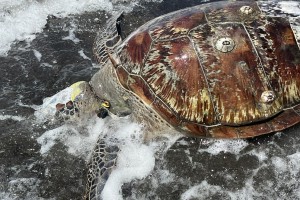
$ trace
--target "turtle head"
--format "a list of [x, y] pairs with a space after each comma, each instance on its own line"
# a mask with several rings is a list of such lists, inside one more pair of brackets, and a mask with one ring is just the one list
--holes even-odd
[[90, 82], [91, 87], [93, 88], [94, 92], [102, 101], [104, 100], [107, 102], [106, 105], [102, 103], [101, 107], [109, 106], [109, 111], [114, 114], [118, 116], [124, 116], [128, 115], [132, 112], [128, 103], [128, 96], [120, 84], [119, 83], [113, 66], [109, 61], [109, 63], [99, 70], [92, 78]]

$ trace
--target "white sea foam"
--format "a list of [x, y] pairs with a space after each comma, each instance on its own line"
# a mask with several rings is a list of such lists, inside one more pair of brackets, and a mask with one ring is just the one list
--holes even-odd
[[[98, 127], [97, 131], [101, 130], [99, 137], [104, 137], [102, 136], [107, 134], [108, 138], [109, 137], [117, 138], [119, 142], [120, 151], [118, 155], [117, 163], [117, 167], [113, 171], [108, 180], [104, 188], [102, 195], [104, 200], [115, 199], [122, 199], [121, 188], [122, 184], [130, 181], [134, 179], [139, 179], [144, 177], [148, 175], [152, 170], [154, 166], [155, 162], [154, 153], [155, 153], [153, 148], [143, 143], [143, 136], [142, 125], [137, 124], [131, 121], [130, 118], [115, 118], [117, 117], [108, 119], [107, 123], [104, 123], [102, 127]], [[89, 128], [91, 133], [97, 129]]]
[[146, 177], [153, 169], [155, 164], [154, 151], [151, 147], [140, 143], [130, 142], [125, 145], [121, 147], [121, 151], [118, 156], [117, 167], [112, 173], [105, 186], [102, 195], [104, 200], [114, 199], [119, 200], [123, 199], [122, 197], [121, 188], [122, 184], [128, 182], [135, 179], [140, 179]]
[[199, 185], [191, 187], [187, 191], [182, 194], [180, 199], [183, 200], [197, 199], [202, 200], [208, 199], [213, 195], [214, 195], [219, 192], [220, 193], [222, 193], [223, 189], [219, 186], [215, 186], [211, 185], [204, 180]]
[[237, 154], [247, 146], [248, 146], [248, 144], [245, 140], [239, 139], [234, 140], [218, 139], [220, 140], [216, 140], [206, 149], [200, 149], [199, 152], [207, 152], [213, 155], [216, 155], [222, 152], [226, 152], [234, 154]]
[[41, 66], [46, 67], [52, 68], [54, 66], [48, 63], [41, 63]]
[[[87, 0], [83, 1], [73, 0], [49, 0], [45, 1], [31, 0], [0, 0], [0, 56], [6, 55], [9, 50], [12, 43], [17, 40], [30, 42], [35, 38], [35, 34], [42, 32], [43, 28], [46, 24], [47, 16], [52, 15], [59, 17], [65, 17], [71, 14], [77, 14], [99, 10], [104, 10], [108, 12], [112, 12], [114, 8], [114, 4], [123, 3], [127, 5], [122, 7], [122, 11], [132, 10], [132, 8], [138, 4], [139, 0], [128, 1], [120, 0]], [[162, 0], [146, 0], [150, 2], [159, 2]], [[73, 38], [72, 32], [70, 32], [69, 39]], [[78, 40], [72, 40], [75, 42]]]
[[70, 136], [74, 134], [78, 135], [78, 132], [74, 129], [71, 128], [66, 125], [61, 126], [61, 127], [47, 131], [41, 136], [38, 138], [37, 139], [38, 142], [41, 146], [40, 152], [41, 154], [45, 154], [59, 141], [63, 143], [64, 143], [68, 140], [68, 136]]
[[74, 28], [70, 30], [69, 31], [69, 35], [65, 37], [62, 38], [62, 40], [70, 40], [74, 42], [76, 44], [78, 44], [80, 41], [80, 39], [76, 37], [75, 33], [73, 32], [75, 32], [75, 28]]
[[35, 38], [34, 34], [41, 32], [46, 23], [47, 15], [54, 15], [58, 17], [64, 17], [70, 14], [76, 14], [81, 13], [85, 11], [89, 11], [102, 10], [111, 11], [113, 7], [112, 3], [108, 0], [89, 0], [85, 1], [69, 0], [58, 0], [38, 1], [16, 0], [9, 1], [5, 0], [0, 1], [0, 28], [0, 55], [5, 55], [10, 48], [11, 43], [16, 40], [25, 40], [30, 41]]
[[87, 60], [91, 60], [92, 59], [87, 56], [86, 55], [83, 50], [79, 50], [81, 51], [78, 51], [79, 55], [83, 58]]
[[[44, 199], [38, 197], [38, 188], [41, 181], [39, 179], [33, 178], [15, 178], [17, 179], [10, 180], [7, 187], [7, 193], [3, 192], [0, 192], [0, 199], [11, 200], [15, 200], [20, 199], [19, 195], [20, 193], [24, 195], [23, 199]], [[1, 185], [0, 188], [1, 190]]]
[[40, 63], [42, 55], [39, 51], [35, 50], [33, 50], [34, 54]]
[[291, 173], [295, 177], [300, 174], [300, 153], [298, 152], [287, 156], [288, 162], [287, 166], [288, 166], [290, 174]]
[[11, 196], [13, 195], [7, 192], [0, 192], [0, 199], [11, 200], [17, 199], [12, 197]]
[[281, 173], [286, 171], [287, 169], [287, 161], [284, 159], [277, 156], [275, 156], [271, 158], [272, 163], [274, 166], [277, 172]]
[[4, 120], [11, 119], [16, 121], [20, 121], [25, 120], [25, 118], [20, 116], [8, 115], [0, 115], [0, 120]]
[[160, 184], [166, 184], [172, 182], [175, 178], [175, 174], [173, 174], [168, 170], [159, 170], [158, 172], [161, 182], [160, 180]]
[[[222, 199], [243, 200], [256, 199], [260, 197], [262, 198], [273, 199], [280, 196], [280, 199], [299, 199], [300, 193], [299, 187], [297, 186], [300, 172], [300, 154], [299, 152], [283, 157], [275, 156], [269, 157], [262, 152], [269, 151], [272, 145], [272, 142], [263, 147], [267, 149], [258, 149], [255, 151], [251, 151], [250, 154], [259, 158], [263, 154], [264, 159], [260, 159], [259, 164], [256, 169], [249, 171], [248, 177], [240, 187], [238, 190], [234, 191], [228, 190], [217, 185], [210, 184], [207, 180], [203, 180], [200, 184], [192, 186], [181, 195], [181, 200], [200, 199], [198, 200], [207, 199], [211, 199], [213, 195], [222, 196]], [[289, 188], [292, 187], [293, 189], [289, 191], [279, 191], [285, 187]], [[224, 177], [229, 177], [230, 182], [230, 174], [224, 174]], [[269, 176], [262, 173], [270, 173]], [[262, 178], [267, 180], [261, 180]]]
[[260, 162], [262, 162], [268, 159], [268, 157], [265, 151], [260, 151], [252, 150], [252, 151], [248, 153], [251, 155], [253, 155], [257, 157]]
[[300, 13], [299, 0], [298, 2], [296, 1], [281, 1], [279, 2], [278, 3], [278, 4], [281, 10], [282, 11], [289, 14], [300, 15]]
[[68, 123], [61, 126], [57, 128], [47, 131], [38, 138], [36, 139], [41, 146], [40, 153], [43, 154], [47, 154], [55, 144], [59, 142], [66, 146], [68, 153], [82, 158], [88, 160], [90, 154], [104, 126], [104, 125], [108, 119], [103, 120], [98, 118], [95, 116], [89, 119], [89, 123], [87, 126], [87, 131], [82, 127], [80, 127], [80, 121], [76, 124]]

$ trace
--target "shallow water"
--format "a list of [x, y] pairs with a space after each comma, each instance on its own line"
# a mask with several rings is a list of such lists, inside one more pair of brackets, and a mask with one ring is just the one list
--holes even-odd
[[[126, 118], [118, 119], [110, 117], [103, 119], [93, 118], [78, 124], [52, 121], [51, 119], [44, 119], [45, 113], [39, 113], [44, 98], [51, 96], [75, 82], [82, 80], [88, 81], [98, 68], [91, 51], [95, 34], [113, 12], [121, 9], [125, 11], [126, 33], [130, 32], [148, 20], [165, 13], [189, 6], [197, 5], [201, 2], [196, 0], [180, 1], [124, 1], [92, 0], [80, 5], [77, 1], [27, 1], [0, 1], [0, 8], [0, 89], [1, 93], [0, 102], [0, 199], [81, 199], [85, 189], [86, 165], [93, 147], [98, 137], [107, 132], [114, 132], [123, 141], [117, 167], [111, 176], [103, 195], [109, 199], [180, 199], [184, 200], [203, 199], [300, 199], [300, 138], [299, 134], [300, 126], [295, 126], [281, 133], [277, 133], [249, 140], [219, 140], [192, 138], [181, 138], [177, 135], [166, 137], [148, 144], [141, 143], [141, 126], [132, 122]], [[272, 13], [279, 14], [283, 8], [290, 18], [300, 14], [299, 2], [272, 3], [279, 8]], [[300, 31], [299, 18], [295, 18], [295, 30]]]

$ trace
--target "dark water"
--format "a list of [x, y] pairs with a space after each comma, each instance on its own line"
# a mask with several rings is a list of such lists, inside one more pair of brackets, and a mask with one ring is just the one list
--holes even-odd
[[[98, 70], [92, 66], [94, 61], [91, 50], [93, 43], [93, 39], [100, 25], [97, 23], [92, 23], [90, 19], [103, 17], [103, 13], [98, 12], [96, 13], [87, 13], [80, 16], [73, 16], [61, 19], [49, 16], [47, 24], [43, 32], [37, 36], [24, 51], [19, 49], [27, 45], [25, 42], [16, 42], [9, 52], [7, 57], [1, 57], [0, 80], [2, 94], [0, 98], [0, 110], [3, 115], [17, 115], [26, 118], [26, 120], [18, 121], [10, 119], [0, 120], [1, 127], [0, 142], [1, 152], [0, 156], [1, 170], [0, 174], [1, 186], [1, 192], [5, 192], [9, 195], [1, 198], [23, 199], [38, 198], [79, 199], [83, 193], [85, 172], [86, 172], [85, 161], [67, 154], [63, 144], [57, 144], [54, 151], [44, 158], [40, 154], [40, 146], [35, 139], [48, 129], [54, 128], [46, 124], [36, 124], [33, 115], [34, 109], [23, 105], [40, 105], [45, 97], [53, 95], [58, 91], [79, 80], [89, 80], [93, 74]], [[76, 25], [76, 37], [82, 40], [77, 44], [69, 40], [61, 40], [61, 38], [69, 35], [69, 29], [74, 28], [69, 24]], [[81, 49], [91, 60], [83, 59], [78, 53]], [[40, 62], [34, 54], [33, 50], [38, 50], [42, 55]], [[19, 180], [15, 185], [11, 185], [12, 180]], [[30, 179], [39, 182], [28, 183]], [[52, 64], [51, 68], [42, 63]]]
[[[58, 123], [37, 123], [34, 117], [34, 105], [41, 105], [44, 98], [51, 96], [73, 83], [82, 80], [88, 81], [97, 70], [96, 63], [91, 51], [94, 38], [100, 27], [105, 23], [106, 15], [105, 11], [99, 11], [70, 16], [66, 18], [57, 18], [49, 15], [45, 29], [29, 45], [25, 42], [16, 41], [6, 57], [0, 57], [0, 111], [4, 119], [0, 119], [0, 198], [5, 199], [81, 199], [85, 189], [86, 161], [82, 158], [72, 155], [67, 152], [65, 144], [59, 142], [45, 155], [41, 155], [40, 150], [41, 146], [36, 139], [46, 131], [62, 125]], [[299, 135], [300, 127], [296, 126], [283, 132], [249, 140], [233, 142], [208, 140], [196, 138], [183, 138], [178, 141], [163, 155], [157, 156], [155, 169], [150, 175], [143, 179], [124, 184], [122, 190], [124, 199], [294, 199], [300, 199], [300, 139]], [[189, 6], [198, 5], [202, 1], [188, 0], [183, 2], [178, 0], [170, 1], [165, 0], [160, 3], [151, 3], [143, 2], [134, 8], [132, 12], [125, 14], [125, 29], [127, 34], [150, 19], [165, 13]], [[70, 40], [62, 40], [61, 38], [68, 36], [71, 29], [80, 41], [76, 43]], [[42, 55], [40, 62], [33, 52], [38, 50]], [[21, 116], [24, 120], [18, 120], [12, 117], [4, 116]], [[83, 52], [89, 59], [80, 56], [79, 51]]]

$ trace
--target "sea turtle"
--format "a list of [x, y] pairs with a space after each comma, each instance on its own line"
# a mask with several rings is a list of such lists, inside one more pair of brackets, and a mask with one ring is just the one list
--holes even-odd
[[[230, 2], [224, 1], [205, 4], [177, 11], [154, 19], [139, 28], [124, 39], [118, 18], [114, 27], [110, 25], [104, 33], [99, 34], [95, 43], [94, 52], [102, 67], [92, 78], [90, 83], [82, 82], [77, 85], [80, 89], [73, 99], [76, 105], [75, 112], [80, 112], [102, 109], [100, 117], [106, 117], [103, 110], [119, 116], [130, 115], [134, 119], [145, 124], [147, 131], [147, 138], [153, 137], [161, 130], [170, 128], [189, 135], [214, 138], [247, 138], [282, 130], [300, 122], [300, 49], [288, 19], [281, 17], [273, 17], [261, 11], [256, 2], [242, 1]], [[101, 190], [111, 168], [115, 163], [118, 147], [106, 147], [101, 137], [95, 148], [89, 167], [86, 199], [100, 199]], [[64, 111], [68, 105], [59, 104], [57, 110]]]

